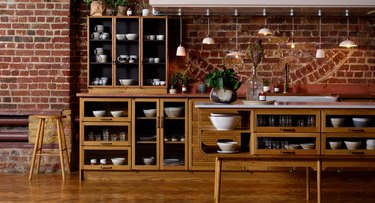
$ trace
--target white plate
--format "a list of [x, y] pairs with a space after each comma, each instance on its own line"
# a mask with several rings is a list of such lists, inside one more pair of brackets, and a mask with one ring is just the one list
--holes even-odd
[[217, 150], [218, 153], [223, 154], [230, 154], [240, 152], [238, 150], [232, 151], [225, 151]]

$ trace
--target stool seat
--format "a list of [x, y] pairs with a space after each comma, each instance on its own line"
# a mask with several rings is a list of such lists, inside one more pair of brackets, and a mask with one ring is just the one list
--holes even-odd
[[[36, 139], [34, 147], [34, 151], [32, 157], [32, 161], [29, 176], [29, 180], [33, 179], [32, 178], [34, 167], [36, 157], [37, 159], [37, 166], [36, 175], [39, 175], [40, 164], [42, 155], [55, 155], [60, 157], [60, 161], [62, 173], [62, 179], [65, 180], [65, 159], [66, 157], [68, 175], [69, 173], [70, 175], [70, 168], [68, 151], [65, 138], [63, 126], [62, 119], [67, 117], [64, 115], [32, 115], [36, 118], [39, 119], [39, 124], [37, 132]], [[46, 119], [55, 120], [56, 122], [56, 127], [58, 142], [58, 153], [47, 153], [43, 152], [43, 142]]]

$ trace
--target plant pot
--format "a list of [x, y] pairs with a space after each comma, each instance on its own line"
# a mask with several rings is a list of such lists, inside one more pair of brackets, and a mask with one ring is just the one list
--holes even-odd
[[106, 5], [104, 1], [93, 1], [90, 5], [90, 16], [102, 16], [104, 12], [106, 9]]
[[212, 101], [216, 103], [224, 103], [228, 104], [232, 103], [237, 100], [237, 94], [235, 90], [225, 89], [221, 89], [213, 88], [210, 93], [210, 97], [211, 101]]
[[133, 12], [131, 8], [128, 8], [126, 12], [127, 17], [128, 16], [132, 16], [133, 14]]
[[175, 86], [173, 85], [171, 85], [169, 90], [169, 94], [176, 94], [177, 92], [177, 90]]
[[202, 83], [198, 85], [198, 91], [203, 94], [206, 93], [207, 89], [207, 85], [203, 83]]
[[127, 7], [123, 6], [118, 6], [117, 9], [116, 15], [119, 16], [125, 16], [127, 11]]
[[142, 9], [142, 16], [148, 16], [150, 11], [148, 10], [150, 9]]

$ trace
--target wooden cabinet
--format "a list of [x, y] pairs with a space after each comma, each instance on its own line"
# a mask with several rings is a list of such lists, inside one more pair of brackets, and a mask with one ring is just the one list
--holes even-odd
[[[81, 179], [83, 179], [83, 175], [86, 171], [109, 170], [131, 170], [131, 124], [130, 120], [131, 116], [131, 99], [119, 98], [80, 98], [80, 173]], [[115, 166], [112, 161], [113, 158], [123, 158], [125, 159], [124, 163]], [[98, 111], [102, 112], [102, 115], [98, 116], [94, 116], [94, 112]], [[117, 118], [113, 116], [114, 111], [120, 114]]]
[[[168, 55], [168, 18], [164, 16], [149, 16], [145, 17], [133, 16], [123, 16], [119, 17], [107, 16], [92, 16], [87, 18], [87, 32], [88, 44], [87, 53], [88, 59], [87, 84], [90, 92], [133, 92], [156, 93], [167, 93]], [[155, 78], [161, 81], [166, 81], [162, 84], [153, 82]], [[103, 28], [98, 31], [98, 27]]]
[[[133, 101], [133, 125], [132, 129], [133, 133], [133, 169], [152, 170], [156, 170], [160, 169], [165, 170], [187, 170], [187, 152], [188, 148], [187, 139], [187, 127], [188, 123], [187, 116], [187, 99], [158, 99], [136, 98]], [[171, 116], [166, 113], [166, 108], [180, 109], [180, 114]], [[150, 163], [146, 163], [143, 159], [153, 157], [153, 161]], [[153, 112], [151, 114], [145, 113], [145, 110]]]

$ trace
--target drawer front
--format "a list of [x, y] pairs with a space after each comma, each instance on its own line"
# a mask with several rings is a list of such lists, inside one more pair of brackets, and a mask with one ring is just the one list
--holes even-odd
[[[131, 170], [131, 147], [98, 147], [92, 146], [94, 147], [85, 147], [81, 148], [81, 170]], [[119, 165], [115, 165], [111, 160], [115, 158], [125, 158], [125, 161]], [[102, 161], [105, 160], [105, 163]], [[95, 163], [93, 162], [95, 159]]]
[[123, 98], [80, 98], [80, 106], [81, 110], [80, 113], [80, 117], [82, 121], [105, 121], [103, 122], [110, 121], [115, 121], [119, 122], [124, 121], [131, 121], [131, 99]]
[[322, 133], [322, 154], [325, 155], [375, 155], [375, 133]]
[[371, 110], [363, 110], [358, 110], [329, 110], [323, 111], [322, 116], [322, 132], [341, 132], [358, 133], [375, 132], [375, 111]]

